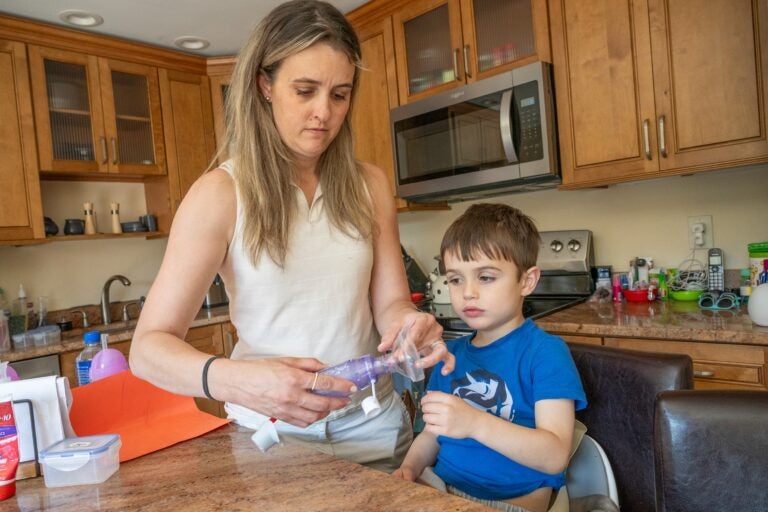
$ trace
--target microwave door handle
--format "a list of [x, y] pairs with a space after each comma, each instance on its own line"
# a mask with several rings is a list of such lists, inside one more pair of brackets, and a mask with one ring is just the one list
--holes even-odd
[[514, 138], [512, 118], [512, 90], [507, 90], [502, 95], [500, 110], [500, 126], [502, 142], [506, 158], [510, 163], [514, 163], [518, 161], [518, 157], [514, 145]]

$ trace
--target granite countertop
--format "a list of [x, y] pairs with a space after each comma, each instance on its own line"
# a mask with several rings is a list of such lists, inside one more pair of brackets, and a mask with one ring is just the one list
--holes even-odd
[[217, 510], [238, 511], [266, 510], [311, 511], [319, 512], [344, 510], [367, 511], [491, 511], [486, 506], [432, 489], [423, 485], [403, 481], [386, 474], [295, 444], [279, 445], [262, 454], [249, 439], [252, 432], [235, 426], [225, 426], [206, 435], [121, 464], [117, 473], [101, 484], [46, 488], [42, 477], [18, 482], [16, 496], [4, 502], [22, 512], [49, 510], [80, 512], [94, 510], [182, 510], [188, 512]]
[[[32, 346], [0, 353], [0, 360], [7, 361], [15, 361], [68, 352], [82, 350], [84, 346], [83, 337], [85, 331], [96, 330], [109, 334], [109, 342], [114, 343], [131, 340], [137, 321], [135, 320], [112, 322], [106, 330], [103, 325], [93, 325], [85, 329], [79, 329], [62, 332], [61, 343], [45, 346]], [[189, 327], [196, 327], [227, 322], [229, 318], [229, 310], [227, 305], [213, 308], [200, 310]]]
[[586, 302], [554, 313], [535, 321], [542, 329], [560, 334], [595, 336], [646, 338], [669, 340], [713, 342], [768, 346], [768, 327], [757, 326], [749, 318], [746, 306], [742, 305], [738, 309], [721, 311], [701, 310], [696, 302], [665, 301], [616, 303], [609, 302]]

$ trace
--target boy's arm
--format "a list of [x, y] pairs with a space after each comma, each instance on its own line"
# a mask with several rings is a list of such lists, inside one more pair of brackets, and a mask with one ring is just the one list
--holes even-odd
[[427, 432], [421, 432], [415, 439], [408, 451], [400, 468], [394, 471], [393, 475], [408, 481], [415, 481], [421, 474], [425, 468], [433, 464], [436, 459], [439, 447], [435, 436]]
[[572, 400], [564, 399], [542, 400], [535, 403], [536, 428], [530, 428], [518, 425], [483, 411], [474, 408], [456, 396], [438, 392], [430, 392], [422, 400], [426, 433], [456, 438], [472, 438], [488, 447], [521, 464], [548, 474], [555, 474], [564, 470], [569, 459], [574, 427], [574, 404]]

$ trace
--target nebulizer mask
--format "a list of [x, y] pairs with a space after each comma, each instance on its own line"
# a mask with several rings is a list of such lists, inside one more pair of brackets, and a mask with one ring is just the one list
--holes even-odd
[[[395, 373], [399, 373], [415, 382], [423, 380], [425, 376], [423, 369], [416, 364], [420, 358], [418, 351], [415, 346], [407, 337], [409, 327], [404, 327], [398, 334], [394, 347], [390, 352], [377, 357], [369, 355], [364, 355], [324, 369], [318, 373], [341, 378], [351, 381], [355, 384], [359, 391], [372, 387], [371, 396], [365, 398], [361, 403], [363, 411], [367, 417], [377, 414], [381, 409], [375, 390], [375, 384], [379, 376]], [[251, 438], [263, 452], [279, 441], [274, 418], [268, 418]], [[344, 397], [348, 395], [331, 391], [315, 390], [314, 393], [319, 395]]]

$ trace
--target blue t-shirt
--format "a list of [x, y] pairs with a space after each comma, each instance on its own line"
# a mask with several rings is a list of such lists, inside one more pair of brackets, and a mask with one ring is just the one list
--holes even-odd
[[[546, 333], [528, 319], [519, 327], [505, 336], [484, 347], [471, 346], [472, 334], [447, 343], [449, 348], [456, 358], [455, 370], [447, 376], [441, 375], [442, 362], [434, 367], [427, 388], [459, 396], [466, 402], [476, 408], [526, 427], [535, 428], [534, 406], [536, 401], [547, 399], [570, 399], [575, 401], [575, 410], [583, 409], [587, 404], [580, 378], [568, 348], [561, 338]], [[499, 500], [525, 495], [541, 487], [552, 487], [558, 490], [565, 482], [565, 473], [547, 474], [520, 464], [470, 438], [456, 439], [438, 435], [439, 450], [434, 471], [445, 482], [472, 496], [483, 499]]]

